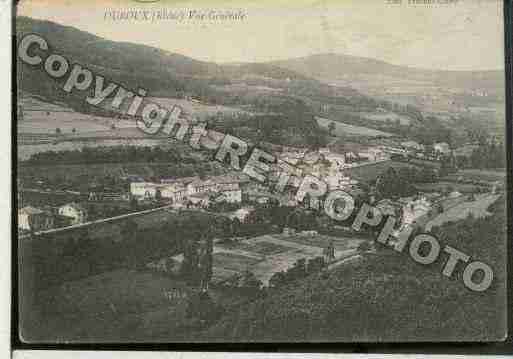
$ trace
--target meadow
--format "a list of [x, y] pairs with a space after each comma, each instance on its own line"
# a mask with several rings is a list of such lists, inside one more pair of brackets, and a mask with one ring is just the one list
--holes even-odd
[[320, 127], [327, 130], [330, 123], [335, 123], [335, 129], [332, 133], [338, 136], [357, 135], [367, 137], [390, 137], [395, 135], [390, 133], [369, 128], [365, 127], [352, 125], [337, 121], [333, 121], [325, 118], [316, 117], [317, 122]]

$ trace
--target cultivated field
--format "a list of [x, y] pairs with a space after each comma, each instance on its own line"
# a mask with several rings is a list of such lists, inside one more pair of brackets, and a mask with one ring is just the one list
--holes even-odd
[[261, 85], [249, 85], [245, 83], [234, 83], [229, 85], [216, 85], [212, 86], [213, 88], [232, 93], [233, 92], [240, 93], [244, 93], [249, 91], [253, 92], [270, 93], [283, 93], [283, 88], [270, 87]]
[[391, 122], [395, 124], [398, 120], [401, 125], [409, 125], [410, 121], [411, 121], [409, 117], [402, 115], [397, 114], [393, 112], [377, 113], [372, 113], [361, 112], [355, 114], [374, 121]]
[[369, 137], [387, 137], [394, 136], [393, 134], [369, 128], [365, 127], [347, 124], [340, 122], [318, 117], [316, 118], [318, 125], [322, 128], [328, 129], [330, 123], [335, 123], [335, 129], [333, 133], [337, 136], [354, 135]]
[[219, 114], [228, 114], [232, 115], [238, 113], [246, 113], [246, 112], [237, 108], [224, 106], [220, 105], [211, 105], [198, 102], [191, 101], [183, 99], [170, 98], [156, 97], [152, 97], [147, 99], [170, 110], [176, 105], [180, 107], [186, 113], [185, 117], [193, 117], [201, 121], [205, 121], [209, 117]]
[[63, 103], [57, 103], [55, 104], [47, 102], [39, 98], [38, 96], [30, 95], [27, 93], [22, 93], [17, 99], [18, 105], [21, 105], [25, 109], [30, 111], [35, 110], [58, 111], [70, 111], [72, 110]]
[[24, 97], [18, 101], [23, 113], [23, 119], [17, 122], [17, 126], [18, 134], [55, 134], [58, 127], [62, 135], [85, 136], [91, 133], [107, 131], [111, 131], [113, 126], [117, 128], [135, 128], [135, 121], [127, 120], [121, 120], [116, 118], [100, 116], [76, 112], [64, 105], [48, 103], [31, 97]]
[[[150, 147], [159, 146], [164, 149], [173, 147], [181, 151], [190, 151], [188, 146], [177, 141], [172, 141], [162, 138], [150, 138], [137, 129], [119, 129], [112, 131], [106, 131], [99, 133], [89, 134], [93, 137], [85, 138], [74, 138], [66, 137], [64, 139], [53, 136], [48, 136], [46, 141], [38, 140], [38, 143], [34, 143], [32, 138], [30, 143], [26, 143], [18, 144], [18, 151], [17, 155], [19, 160], [27, 160], [34, 154], [42, 152], [53, 151], [55, 152], [66, 151], [80, 150], [87, 147], [102, 147], [131, 146]], [[18, 141], [23, 141], [26, 135], [18, 135]], [[133, 137], [125, 132], [134, 132]]]
[[333, 240], [336, 258], [343, 258], [353, 252], [361, 241], [357, 239], [345, 239], [320, 235], [295, 235], [289, 236], [278, 234], [274, 235], [265, 235], [242, 241], [236, 244], [225, 245], [217, 243], [214, 248], [214, 281], [222, 281], [248, 269], [267, 286], [269, 280], [275, 272], [284, 271], [291, 267], [297, 260], [303, 258], [308, 259], [323, 255], [323, 249]]

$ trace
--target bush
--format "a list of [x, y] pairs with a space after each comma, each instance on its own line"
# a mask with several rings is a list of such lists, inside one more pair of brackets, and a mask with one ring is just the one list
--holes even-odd
[[358, 245], [357, 250], [359, 252], [366, 252], [371, 250], [372, 248], [371, 244], [369, 242], [365, 241], [363, 242], [362, 242]]

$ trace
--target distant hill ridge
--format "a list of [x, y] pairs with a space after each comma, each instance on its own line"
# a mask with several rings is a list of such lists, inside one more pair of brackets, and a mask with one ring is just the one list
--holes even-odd
[[72, 27], [58, 24], [50, 21], [38, 20], [21, 16], [16, 19], [17, 34], [19, 38], [28, 33], [35, 33], [47, 39], [51, 45], [54, 51], [58, 51], [86, 65], [92, 65], [104, 69], [114, 71], [134, 71], [139, 76], [155, 74], [164, 75], [171, 77], [238, 77], [250, 74], [286, 79], [287, 78], [305, 78], [295, 72], [268, 64], [258, 63], [252, 63], [236, 65], [220, 65], [210, 62], [199, 61], [180, 54], [173, 53], [150, 46], [132, 43], [111, 41]]
[[382, 61], [370, 58], [330, 53], [325, 54], [319, 54], [297, 58], [270, 62], [270, 64], [299, 73], [305, 76], [326, 80], [331, 80], [361, 76], [386, 76], [400, 78], [417, 81], [428, 82], [442, 86], [455, 87], [481, 87], [486, 88], [491, 87], [495, 88], [504, 81], [504, 72], [499, 70], [477, 71], [454, 71], [423, 69], [405, 66], [395, 65]]

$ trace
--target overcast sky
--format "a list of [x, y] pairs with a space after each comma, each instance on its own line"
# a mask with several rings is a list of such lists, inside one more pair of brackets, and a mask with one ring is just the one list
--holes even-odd
[[[299, 0], [219, 1], [215, 0], [185, 1], [162, 0], [152, 3], [139, 3], [134, 0], [95, 0], [83, 1], [61, 0], [22, 0], [17, 14], [48, 20], [78, 28], [112, 40], [146, 44], [202, 60], [221, 62], [257, 62], [298, 57], [321, 53], [339, 53], [373, 58], [400, 65], [425, 68], [455, 70], [504, 69], [504, 45], [502, 1], [490, 0], [460, 0], [456, 3], [444, 5], [409, 5], [407, 0], [402, 0], [402, 5], [387, 5], [387, 0]], [[246, 15], [243, 20], [219, 21], [192, 21], [178, 22], [174, 20], [148, 21], [114, 21], [104, 15], [107, 10], [122, 10], [133, 9], [160, 10], [164, 8], [169, 11], [192, 10], [242, 10]], [[430, 0], [444, 2], [453, 0]]]

